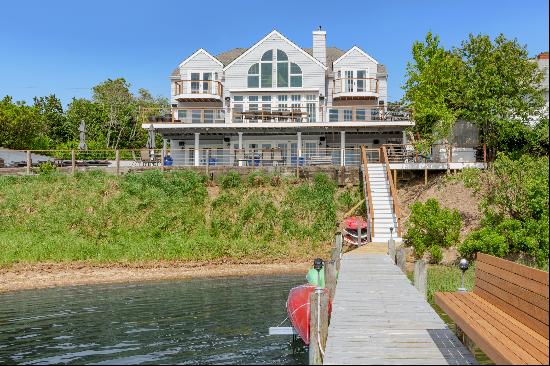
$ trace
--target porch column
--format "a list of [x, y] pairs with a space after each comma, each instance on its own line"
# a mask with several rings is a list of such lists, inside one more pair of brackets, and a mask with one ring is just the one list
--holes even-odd
[[194, 156], [194, 164], [195, 166], [199, 166], [200, 164], [200, 158], [199, 139], [200, 133], [195, 133], [195, 137]]
[[297, 132], [297, 152], [298, 158], [302, 157], [302, 137], [301, 132]]
[[340, 164], [341, 166], [345, 166], [345, 148], [346, 144], [345, 139], [345, 131], [341, 131], [341, 151]]
[[[238, 149], [242, 151], [243, 147], [243, 132], [238, 132]], [[239, 160], [238, 163], [239, 166], [243, 166], [243, 163], [245, 163], [241, 160]], [[242, 156], [242, 154], [240, 153], [236, 156]]]

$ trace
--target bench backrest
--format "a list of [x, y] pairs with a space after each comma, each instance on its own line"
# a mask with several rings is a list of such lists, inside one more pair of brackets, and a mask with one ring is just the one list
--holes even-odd
[[477, 257], [474, 293], [486, 300], [546, 338], [549, 338], [549, 273], [489, 255], [478, 253]]

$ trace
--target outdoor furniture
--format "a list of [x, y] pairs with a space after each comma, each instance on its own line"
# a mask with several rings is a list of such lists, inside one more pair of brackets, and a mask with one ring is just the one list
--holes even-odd
[[[147, 149], [141, 149], [140, 152], [141, 162], [143, 166], [147, 166], [152, 165], [152, 166], [157, 165], [160, 163], [160, 157], [155, 154], [153, 150]], [[150, 152], [153, 151], [152, 153]]]
[[309, 162], [310, 165], [328, 165], [332, 164], [332, 158], [331, 156], [321, 155], [315, 155], [310, 157]]
[[496, 364], [549, 364], [549, 280], [548, 273], [489, 255], [478, 253], [475, 272], [476, 277], [474, 292], [440, 292], [435, 294], [435, 302], [456, 324], [459, 329], [468, 337]]

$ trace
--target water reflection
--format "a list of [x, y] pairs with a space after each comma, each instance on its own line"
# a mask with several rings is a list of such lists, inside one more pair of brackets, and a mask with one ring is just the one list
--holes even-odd
[[303, 282], [304, 275], [294, 276], [269, 276], [205, 279], [173, 282], [87, 286], [29, 291], [0, 295], [0, 363], [42, 364], [77, 363], [114, 364], [156, 363], [205, 364], [304, 364], [308, 356], [303, 352], [293, 356], [288, 336], [267, 336], [268, 327], [278, 324], [286, 315], [284, 304], [290, 288]]

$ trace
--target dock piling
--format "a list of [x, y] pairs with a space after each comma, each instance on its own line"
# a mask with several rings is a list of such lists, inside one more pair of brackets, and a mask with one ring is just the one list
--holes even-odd
[[426, 261], [422, 260], [416, 260], [414, 267], [414, 285], [417, 290], [424, 296], [424, 299], [427, 299], [427, 265]]
[[397, 265], [402, 271], [402, 272], [406, 274], [406, 251], [405, 247], [402, 246], [398, 248], [396, 254], [396, 259]]
[[[310, 324], [309, 365], [321, 365], [323, 361], [323, 354], [326, 347], [326, 343], [328, 331], [328, 296], [326, 292], [319, 292], [315, 291], [310, 296]], [[319, 300], [321, 304], [317, 304]]]

